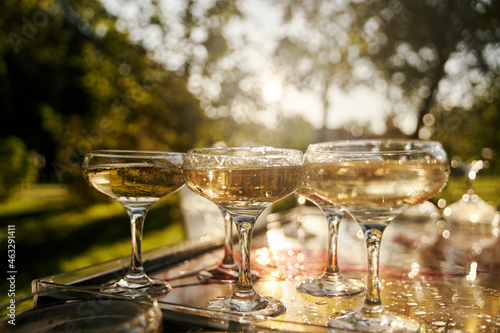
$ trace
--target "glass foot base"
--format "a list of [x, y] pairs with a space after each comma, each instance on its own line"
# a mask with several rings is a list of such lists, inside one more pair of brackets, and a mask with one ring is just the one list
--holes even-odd
[[[205, 283], [224, 283], [229, 284], [236, 283], [238, 279], [239, 272], [239, 268], [237, 266], [235, 269], [231, 268], [229, 269], [219, 266], [212, 269], [206, 270], [202, 270], [198, 275], [199, 280]], [[252, 281], [258, 280], [261, 276], [256, 270], [251, 272]]]
[[202, 270], [198, 275], [198, 279], [206, 283], [235, 283], [238, 279], [239, 270], [237, 265], [229, 267], [220, 266], [207, 270]]
[[333, 318], [329, 320], [328, 325], [333, 328], [352, 330], [360, 332], [427, 332], [426, 325], [408, 317], [387, 312], [380, 314], [370, 316], [363, 314], [359, 310], [344, 316]]
[[365, 290], [365, 286], [363, 282], [357, 280], [341, 278], [337, 280], [330, 280], [321, 275], [321, 277], [310, 279], [303, 281], [297, 286], [297, 290], [300, 292], [315, 296], [331, 298], [338, 297], [351, 297], [363, 293]]
[[130, 282], [128, 279], [124, 278], [118, 281], [111, 286], [116, 287], [118, 292], [120, 289], [136, 290], [141, 293], [145, 293], [153, 297], [161, 296], [166, 294], [172, 290], [172, 288], [167, 281], [152, 279], [147, 277], [145, 280], [137, 281]]
[[224, 298], [218, 298], [208, 303], [207, 308], [211, 310], [226, 312], [243, 316], [278, 316], [283, 314], [286, 312], [286, 308], [282, 302], [272, 297], [259, 295], [251, 300], [242, 300], [234, 298], [232, 295]]

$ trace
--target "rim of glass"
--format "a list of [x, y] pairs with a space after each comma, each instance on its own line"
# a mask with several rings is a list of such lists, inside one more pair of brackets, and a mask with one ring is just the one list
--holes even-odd
[[116, 157], [114, 156], [122, 157], [126, 157], [131, 156], [129, 157], [144, 156], [173, 156], [177, 155], [181, 156], [186, 154], [179, 152], [157, 151], [153, 151], [131, 150], [92, 150], [94, 151], [89, 151], [84, 155], [92, 155], [102, 157]]
[[[277, 154], [282, 154], [283, 152], [294, 153], [298, 153], [303, 154], [303, 152], [297, 149], [287, 148], [279, 148], [267, 146], [234, 146], [230, 147], [216, 147], [200, 148], [196, 148], [192, 149], [187, 152], [188, 155], [211, 156], [229, 156], [223, 152], [232, 151], [253, 151], [257, 152], [262, 151], [262, 152], [271, 153], [270, 155]], [[220, 153], [207, 153], [210, 152], [216, 152], [220, 150]], [[233, 156], [237, 157], [237, 155], [228, 155]], [[247, 157], [253, 157], [252, 155]], [[259, 156], [258, 154], [254, 156]]]
[[[438, 141], [413, 139], [360, 139], [358, 140], [344, 140], [323, 142], [311, 144], [308, 147], [308, 152], [316, 153], [326, 152], [331, 153], [354, 154], [384, 154], [408, 152], [423, 152], [435, 150], [437, 148], [442, 148], [442, 144]], [[376, 151], [370, 149], [344, 150], [336, 149], [334, 148], [351, 147], [355, 147], [362, 148], [364, 145], [371, 148], [381, 146], [388, 145], [387, 149]], [[397, 144], [401, 149], [391, 149], [391, 146], [396, 146]], [[404, 146], [411, 145], [411, 149]]]

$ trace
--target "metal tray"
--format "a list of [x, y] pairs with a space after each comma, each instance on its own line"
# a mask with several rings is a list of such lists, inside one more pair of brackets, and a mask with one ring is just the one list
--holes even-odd
[[[157, 298], [163, 312], [165, 332], [211, 331], [240, 332], [337, 332], [327, 326], [329, 318], [351, 311], [361, 306], [365, 295], [345, 299], [321, 298], [298, 293], [296, 286], [302, 278], [321, 275], [325, 265], [326, 223], [320, 212], [309, 207], [300, 211], [301, 226], [297, 224], [297, 210], [267, 216], [266, 220], [253, 234], [252, 265], [262, 276], [253, 284], [258, 293], [279, 298], [285, 305], [288, 311], [280, 317], [245, 317], [207, 310], [204, 306], [213, 298], [230, 294], [234, 286], [229, 284], [204, 284], [197, 279], [197, 272], [217, 263], [222, 257], [223, 238], [221, 234], [208, 235], [152, 250], [144, 253], [144, 266], [149, 275], [168, 280], [174, 289], [167, 295]], [[500, 279], [495, 265], [480, 256], [471, 257], [466, 242], [454, 242], [454, 238], [464, 233], [442, 225], [441, 221], [406, 215], [397, 219], [387, 228], [382, 242], [380, 270], [382, 282], [382, 299], [385, 306], [391, 311], [406, 315], [424, 322], [432, 332], [498, 332], [500, 328]], [[129, 263], [129, 258], [125, 257], [65, 273], [34, 280], [32, 286], [34, 292], [58, 287], [62, 285], [84, 286], [108, 283], [122, 277]], [[355, 222], [347, 218], [341, 223], [338, 252], [340, 270], [343, 276], [364, 280], [366, 269], [364, 241]], [[485, 247], [484, 254], [499, 253], [498, 246]], [[480, 240], [480, 236], [467, 232], [468, 238]], [[447, 238], [443, 237], [443, 230], [448, 231]]]

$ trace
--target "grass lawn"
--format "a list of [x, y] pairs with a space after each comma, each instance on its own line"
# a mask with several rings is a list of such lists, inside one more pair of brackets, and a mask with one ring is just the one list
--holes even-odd
[[[485, 201], [494, 206], [498, 210], [500, 210], [500, 177], [489, 176], [479, 174], [478, 178], [472, 182], [472, 190]], [[468, 188], [465, 178], [458, 178], [454, 177], [449, 180], [447, 185], [442, 192], [437, 195], [436, 198], [442, 198], [446, 199], [447, 203], [450, 204], [461, 198], [463, 194], [467, 192]]]
[[[38, 185], [21, 191], [7, 201], [0, 204], [0, 225], [1, 229], [0, 240], [2, 257], [7, 261], [7, 230], [9, 225], [15, 225], [16, 256], [15, 267], [17, 271], [16, 280], [16, 297], [31, 292], [31, 283], [33, 279], [76, 269], [119, 257], [130, 255], [131, 247], [129, 219], [124, 209], [119, 203], [104, 199], [102, 204], [98, 204], [82, 209], [70, 208], [67, 189], [59, 185]], [[144, 226], [143, 251], [183, 240], [185, 236], [182, 221], [178, 207], [178, 196], [174, 194], [157, 202], [149, 212]], [[7, 300], [7, 288], [2, 288], [0, 304]], [[7, 268], [7, 262], [1, 266]]]

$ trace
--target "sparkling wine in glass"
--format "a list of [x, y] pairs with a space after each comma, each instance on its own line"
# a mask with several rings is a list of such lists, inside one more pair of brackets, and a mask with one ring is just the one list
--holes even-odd
[[132, 247], [131, 264], [125, 276], [113, 285], [117, 287], [140, 290], [154, 296], [158, 296], [169, 292], [171, 288], [167, 281], [153, 279], [147, 276], [142, 265], [142, 236], [145, 217], [151, 206], [161, 198], [180, 189], [184, 183], [183, 172], [182, 168], [184, 157], [183, 153], [138, 151], [103, 150], [90, 152], [85, 155], [82, 166], [84, 175], [88, 182], [97, 190], [121, 203], [129, 215], [131, 225]]
[[393, 219], [410, 206], [418, 204], [432, 197], [442, 189], [447, 182], [449, 166], [446, 154], [440, 143], [431, 141], [407, 140], [356, 140], [313, 144], [309, 146], [304, 158], [305, 183], [322, 197], [340, 206], [352, 216], [364, 231], [368, 258], [367, 291], [364, 303], [360, 309], [348, 315], [331, 319], [329, 323], [332, 327], [353, 329], [358, 331], [377, 332], [420, 332], [424, 326], [410, 318], [387, 311], [383, 306], [380, 295], [379, 264], [380, 243], [384, 230]]
[[287, 310], [282, 302], [274, 298], [260, 295], [253, 288], [250, 260], [250, 255], [253, 229], [258, 216], [270, 205], [294, 192], [302, 180], [302, 152], [291, 149], [280, 149], [268, 147], [230, 147], [228, 148], [206, 148], [190, 150], [187, 154], [184, 168], [184, 172], [187, 185], [195, 192], [211, 200], [227, 211], [231, 216], [237, 228], [240, 252], [240, 267], [238, 279], [234, 292], [225, 298], [213, 300], [208, 305], [209, 309], [235, 313], [243, 315], [281, 315]]
[[300, 283], [297, 288], [300, 292], [320, 297], [334, 297], [338, 298], [355, 296], [365, 291], [365, 286], [361, 281], [353, 279], [345, 279], [341, 274], [338, 266], [337, 255], [337, 248], [338, 232], [341, 220], [345, 214], [339, 206], [335, 205], [319, 196], [303, 182], [296, 192], [303, 196], [316, 205], [324, 214], [327, 220], [328, 229], [327, 258], [327, 265], [322, 275], [318, 277], [305, 280]]

